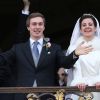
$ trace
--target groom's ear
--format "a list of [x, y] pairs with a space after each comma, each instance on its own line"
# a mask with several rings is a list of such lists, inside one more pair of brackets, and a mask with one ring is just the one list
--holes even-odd
[[29, 27], [27, 27], [28, 32], [29, 31]]

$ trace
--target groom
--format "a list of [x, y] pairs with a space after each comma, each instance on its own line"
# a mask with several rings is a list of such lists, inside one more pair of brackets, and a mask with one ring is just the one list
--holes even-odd
[[[56, 78], [57, 79], [56, 75], [58, 68], [62, 66], [66, 68], [70, 68], [71, 64], [72, 66], [78, 58], [79, 55], [82, 54], [86, 53], [86, 50], [84, 49], [89, 49], [88, 51], [92, 49], [83, 47], [80, 46], [68, 56], [64, 56], [61, 49], [59, 45], [51, 43], [47, 40], [44, 39], [43, 31], [45, 30], [45, 20], [44, 16], [40, 13], [33, 13], [29, 15], [26, 22], [26, 25], [30, 35], [29, 41], [27, 41], [27, 42], [14, 45], [10, 50], [1, 54], [0, 55], [0, 66], [3, 66], [8, 64], [10, 65], [15, 64], [16, 70], [16, 86], [19, 87], [29, 87], [46, 86], [56, 86], [57, 84]], [[16, 94], [14, 100], [26, 100], [26, 98], [25, 94]], [[35, 55], [36, 53], [37, 55]], [[36, 56], [38, 55], [38, 57]]]

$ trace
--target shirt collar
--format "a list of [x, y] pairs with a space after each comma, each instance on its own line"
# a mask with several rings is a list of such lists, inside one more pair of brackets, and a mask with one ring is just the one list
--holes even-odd
[[[43, 44], [43, 38], [41, 38], [37, 40], [42, 47]], [[31, 47], [36, 40], [33, 40], [31, 37], [30, 39], [30, 43]]]

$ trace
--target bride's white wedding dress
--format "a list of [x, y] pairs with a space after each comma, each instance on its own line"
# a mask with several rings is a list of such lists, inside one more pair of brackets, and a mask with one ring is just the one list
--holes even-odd
[[[84, 41], [83, 47], [85, 45], [91, 45], [93, 47], [93, 51], [88, 54], [84, 55], [81, 55], [77, 61], [74, 66], [73, 75], [73, 79], [71, 83], [71, 86], [75, 86], [76, 84], [83, 83], [87, 84], [89, 86], [93, 86], [97, 83], [95, 82], [100, 82], [100, 39], [96, 37], [95, 37], [90, 41], [86, 42], [88, 41], [85, 41], [83, 37], [80, 37], [76, 43], [76, 47], [82, 42]], [[94, 98], [93, 100], [100, 100], [100, 93], [98, 92], [93, 92]], [[71, 98], [72, 96], [73, 100], [78, 100], [78, 96], [72, 95]]]

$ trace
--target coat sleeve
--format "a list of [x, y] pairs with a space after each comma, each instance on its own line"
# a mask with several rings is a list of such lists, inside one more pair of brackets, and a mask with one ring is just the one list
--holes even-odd
[[63, 65], [64, 68], [68, 68], [67, 69], [72, 67], [76, 61], [77, 61], [78, 57], [74, 58], [73, 55], [74, 55], [73, 51], [70, 55], [66, 56], [65, 55], [61, 49], [61, 47], [60, 46], [56, 47], [58, 48], [57, 51], [57, 61], [62, 68]]
[[15, 59], [15, 50], [16, 46], [14, 46], [9, 50], [5, 52], [1, 53], [0, 54], [0, 66], [3, 66], [9, 64], [10, 65], [11, 63], [11, 66]]
[[26, 20], [28, 16], [29, 15], [21, 14], [20, 14], [17, 28], [15, 36], [15, 38], [14, 42], [17, 43], [23, 42], [27, 40], [28, 36], [28, 33], [26, 25]]

